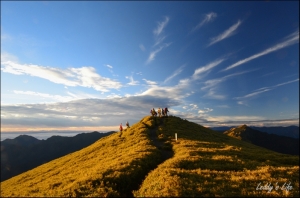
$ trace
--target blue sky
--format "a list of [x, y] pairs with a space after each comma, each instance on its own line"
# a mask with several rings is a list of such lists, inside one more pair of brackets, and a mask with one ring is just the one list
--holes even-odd
[[117, 130], [119, 124], [128, 121], [133, 124], [149, 113], [151, 108], [168, 107], [171, 114], [207, 126], [233, 126], [244, 124], [259, 126], [280, 126], [299, 125], [299, 2], [264, 1], [260, 2], [204, 2], [200, 1], [186, 2], [126, 2], [95, 1], [83, 2], [9, 2], [1, 2], [1, 131], [70, 130]]

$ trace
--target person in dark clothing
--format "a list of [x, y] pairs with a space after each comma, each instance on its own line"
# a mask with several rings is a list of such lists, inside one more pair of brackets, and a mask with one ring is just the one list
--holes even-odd
[[166, 106], [164, 112], [166, 116], [168, 116], [167, 112], [169, 112], [167, 107]]
[[131, 128], [129, 126], [128, 120], [126, 123], [127, 128]]

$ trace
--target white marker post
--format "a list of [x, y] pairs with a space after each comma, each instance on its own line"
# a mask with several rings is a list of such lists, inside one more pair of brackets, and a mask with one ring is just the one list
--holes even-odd
[[177, 133], [175, 133], [175, 139], [177, 142]]

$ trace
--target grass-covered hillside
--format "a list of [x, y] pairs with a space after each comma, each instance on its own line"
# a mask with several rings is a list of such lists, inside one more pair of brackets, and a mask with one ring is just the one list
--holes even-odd
[[299, 155], [299, 139], [293, 138], [291, 137], [281, 136], [274, 134], [269, 134], [265, 132], [258, 131], [251, 128], [246, 125], [241, 125], [241, 126], [225, 131], [224, 134], [237, 139], [251, 143], [258, 146], [266, 148], [273, 151], [285, 154], [295, 155]]
[[[35, 196], [91, 196], [95, 197], [118, 196], [152, 197], [215, 196], [299, 196], [299, 157], [281, 154], [235, 139], [182, 119], [175, 117], [153, 118], [148, 116], [121, 133], [116, 133], [106, 137], [83, 149], [52, 161], [5, 181], [1, 183], [1, 196]], [[173, 139], [176, 132], [178, 136], [178, 140]]]

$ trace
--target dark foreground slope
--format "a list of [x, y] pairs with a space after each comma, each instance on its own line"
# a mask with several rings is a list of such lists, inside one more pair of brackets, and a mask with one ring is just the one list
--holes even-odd
[[91, 133], [85, 133], [79, 134], [73, 137], [52, 136], [46, 140], [39, 140], [31, 136], [26, 135], [22, 135], [17, 137], [13, 139], [7, 139], [1, 142], [1, 181], [3, 181], [17, 175], [34, 168], [45, 163], [73, 152], [77, 151], [90, 145], [95, 142], [101, 138], [111, 134], [114, 132], [103, 133], [95, 132]]
[[230, 130], [224, 132], [224, 134], [228, 135], [228, 136], [248, 142], [258, 146], [262, 147], [281, 153], [295, 155], [299, 155], [299, 139], [291, 138], [292, 137], [281, 136], [273, 134], [270, 134], [256, 130], [255, 130], [251, 128], [246, 125], [242, 125], [240, 126], [235, 128], [231, 128]]
[[[127, 130], [103, 138], [91, 145], [81, 150], [52, 161], [5, 181], [1, 183], [1, 196], [91, 196], [95, 197], [118, 196], [152, 197], [156, 196], [165, 197], [206, 196], [279, 196], [299, 196], [299, 157], [281, 154], [229, 137], [201, 126], [176, 117], [154, 118], [147, 116]], [[260, 188], [268, 182], [274, 185], [280, 185], [281, 189], [266, 190], [266, 188]], [[173, 140], [176, 132], [179, 140]], [[290, 187], [286, 191], [283, 187], [287, 187], [287, 181]]]

